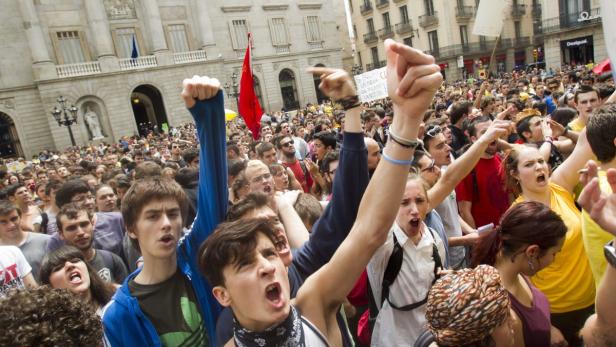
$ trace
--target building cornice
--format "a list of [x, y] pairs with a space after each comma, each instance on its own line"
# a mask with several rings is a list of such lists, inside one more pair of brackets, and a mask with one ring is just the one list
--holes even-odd
[[240, 5], [236, 6], [222, 6], [221, 9], [224, 13], [243, 12], [249, 12], [252, 6], [253, 5]]

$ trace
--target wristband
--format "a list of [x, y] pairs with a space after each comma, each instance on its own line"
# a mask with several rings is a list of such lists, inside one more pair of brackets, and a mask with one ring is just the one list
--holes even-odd
[[390, 126], [388, 133], [390, 138], [396, 143], [403, 147], [408, 148], [414, 149], [419, 146], [420, 142], [416, 139], [414, 140], [406, 139], [396, 135], [391, 127]]
[[414, 158], [412, 157], [408, 160], [398, 160], [390, 157], [385, 153], [383, 151], [382, 156], [382, 158], [386, 161], [392, 164], [396, 165], [405, 166], [409, 166], [411, 165]]
[[351, 95], [353, 96], [348, 96], [340, 99], [336, 101], [342, 106], [342, 107], [345, 111], [350, 109], [361, 105], [361, 101], [360, 103], [359, 98], [357, 95]]

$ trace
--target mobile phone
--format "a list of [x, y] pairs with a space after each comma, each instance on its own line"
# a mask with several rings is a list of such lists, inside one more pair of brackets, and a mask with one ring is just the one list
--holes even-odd
[[489, 224], [484, 225], [478, 228], [477, 229], [478, 234], [481, 234], [492, 231], [494, 229], [494, 225], [493, 223], [489, 223]]

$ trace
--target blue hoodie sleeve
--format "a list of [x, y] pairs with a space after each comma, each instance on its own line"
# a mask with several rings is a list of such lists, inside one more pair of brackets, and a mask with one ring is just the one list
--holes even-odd
[[199, 101], [189, 110], [195, 120], [200, 147], [199, 182], [197, 199], [197, 215], [190, 232], [187, 236], [190, 240], [191, 244], [198, 248], [203, 241], [210, 235], [218, 224], [224, 220], [226, 213], [228, 201], [227, 178], [226, 137], [223, 93], [221, 90], [214, 98], [204, 101]]
[[315, 224], [309, 240], [298, 250], [294, 257], [293, 264], [304, 280], [330, 260], [333, 255], [350, 231], [355, 221], [361, 200], [369, 181], [367, 158], [367, 152], [362, 133], [345, 133], [339, 159], [339, 163], [334, 181], [332, 198], [322, 215]]

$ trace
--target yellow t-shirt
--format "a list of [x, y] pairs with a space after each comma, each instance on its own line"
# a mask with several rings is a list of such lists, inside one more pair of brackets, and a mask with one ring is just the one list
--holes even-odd
[[[584, 244], [594, 279], [596, 288], [598, 287], [607, 265], [604, 255], [603, 248], [606, 243], [614, 239], [614, 235], [607, 232], [594, 222], [586, 211], [582, 211], [582, 231]], [[612, 193], [611, 188], [607, 180], [606, 171], [598, 171], [600, 187], [603, 192]]]
[[[556, 255], [552, 264], [541, 270], [531, 278], [532, 283], [545, 294], [548, 299], [552, 313], [564, 313], [589, 307], [594, 304], [595, 294], [595, 287], [588, 259], [583, 245], [580, 213], [575, 206], [572, 195], [563, 188], [554, 183], [550, 183], [550, 200], [551, 210], [557, 213], [563, 220], [568, 229], [562, 250]], [[524, 197], [520, 196], [514, 203], [515, 204], [525, 201]]]
[[585, 124], [583, 123], [579, 117], [571, 121], [568, 125], [572, 131], [579, 132], [580, 132], [585, 128]]

